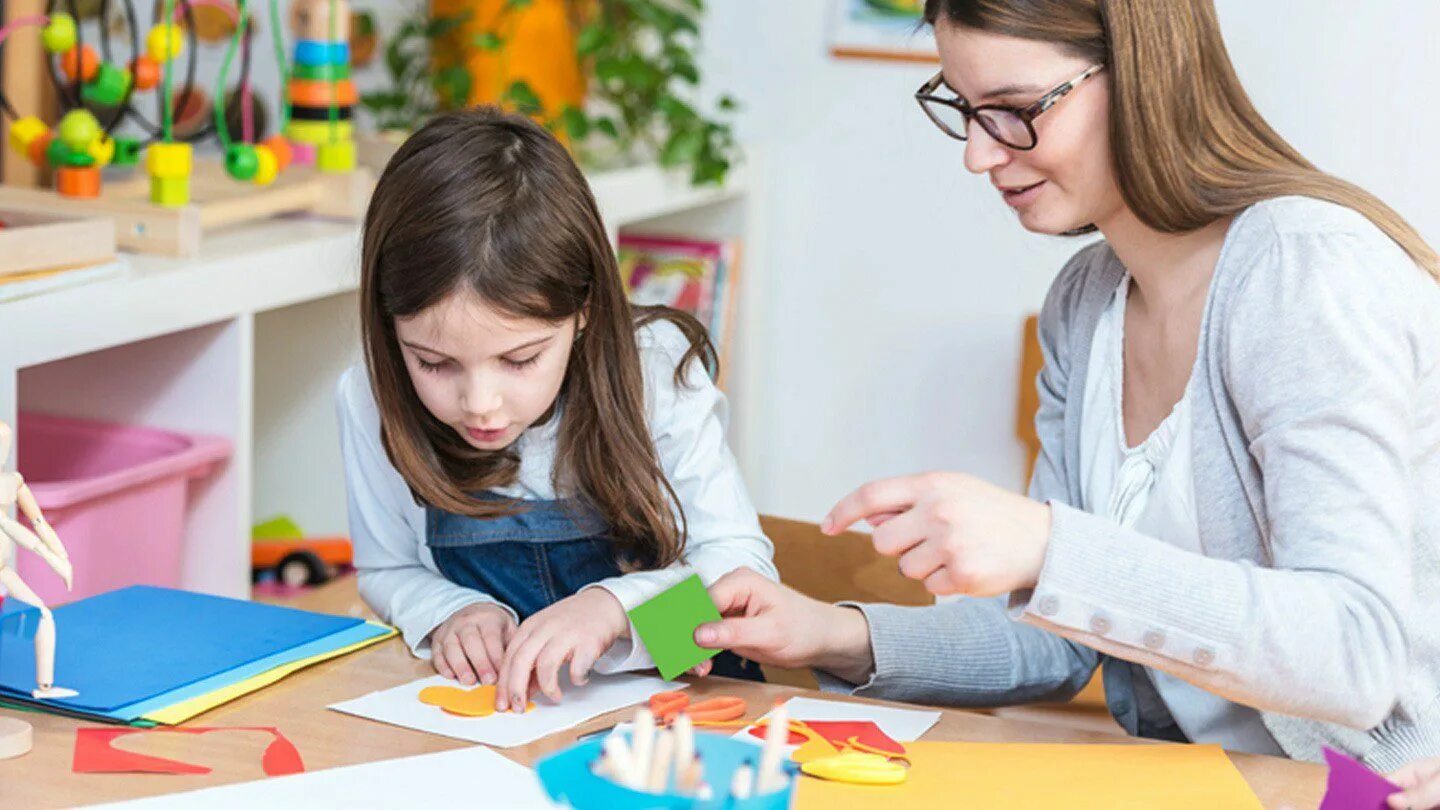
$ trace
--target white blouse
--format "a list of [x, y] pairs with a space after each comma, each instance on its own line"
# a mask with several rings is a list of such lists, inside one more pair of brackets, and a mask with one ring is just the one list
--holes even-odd
[[[1200, 536], [1193, 479], [1191, 385], [1160, 425], [1138, 447], [1127, 446], [1123, 419], [1124, 315], [1131, 280], [1128, 274], [1120, 283], [1094, 334], [1084, 395], [1081, 432], [1081, 487], [1084, 509], [1188, 551], [1205, 554]], [[1255, 709], [1237, 704], [1169, 674], [1147, 667], [1146, 672], [1181, 729], [1192, 742], [1219, 744], [1229, 750], [1284, 756]]]

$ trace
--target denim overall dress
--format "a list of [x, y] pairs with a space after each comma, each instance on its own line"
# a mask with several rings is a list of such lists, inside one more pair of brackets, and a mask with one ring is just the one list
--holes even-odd
[[[622, 574], [608, 535], [608, 525], [595, 511], [574, 500], [525, 500], [517, 513], [482, 520], [426, 506], [426, 541], [439, 572], [451, 582], [486, 593], [515, 610], [522, 620], [593, 583]], [[713, 659], [713, 674], [756, 681], [764, 680], [759, 666], [724, 650]], [[494, 501], [509, 500], [486, 492], [481, 498]]]

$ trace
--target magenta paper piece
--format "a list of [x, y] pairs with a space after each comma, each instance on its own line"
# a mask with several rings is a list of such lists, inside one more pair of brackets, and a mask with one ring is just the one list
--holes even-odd
[[1402, 789], [1376, 774], [1352, 758], [1327, 747], [1323, 753], [1330, 770], [1327, 783], [1327, 791], [1318, 810], [1387, 810], [1386, 797]]

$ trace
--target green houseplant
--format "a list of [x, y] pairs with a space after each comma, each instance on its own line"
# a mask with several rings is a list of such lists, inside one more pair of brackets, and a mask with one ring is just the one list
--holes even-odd
[[[502, 107], [532, 116], [568, 139], [578, 159], [587, 166], [610, 166], [654, 160], [667, 167], [687, 170], [693, 184], [722, 182], [738, 153], [730, 119], [738, 105], [725, 94], [708, 106], [701, 103], [699, 89], [701, 77], [696, 62], [704, 0], [564, 0], [575, 31], [575, 51], [585, 71], [588, 93], [584, 105], [568, 104], [557, 110], [547, 109], [541, 97], [524, 79], [500, 76], [505, 89], [498, 99]], [[432, 16], [417, 5], [385, 47], [384, 61], [391, 86], [365, 95], [361, 99], [381, 129], [413, 129], [437, 111], [464, 105], [470, 98], [474, 78], [458, 59], [434, 59], [435, 52], [454, 47], [454, 37], [465, 28], [469, 15]], [[467, 37], [462, 47], [498, 52], [502, 58], [493, 62], [505, 74], [505, 54], [516, 20], [530, 9], [535, 0], [505, 0], [484, 30]]]

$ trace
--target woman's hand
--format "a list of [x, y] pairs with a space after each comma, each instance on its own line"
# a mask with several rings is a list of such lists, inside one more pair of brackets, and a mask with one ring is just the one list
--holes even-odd
[[839, 501], [820, 526], [826, 534], [837, 535], [862, 520], [876, 527], [871, 539], [877, 552], [897, 558], [902, 575], [921, 581], [931, 593], [991, 596], [1033, 586], [1040, 574], [1048, 544], [1051, 517], [1049, 507], [964, 474], [940, 472], [880, 480], [866, 484]]
[[532, 678], [540, 691], [553, 701], [559, 702], [563, 698], [559, 683], [559, 670], [568, 660], [571, 682], [578, 686], [584, 684], [594, 663], [629, 627], [629, 621], [619, 600], [601, 587], [585, 589], [534, 614], [523, 622], [507, 647], [500, 668], [496, 698], [497, 709], [504, 711], [507, 704], [513, 711], [522, 711], [528, 700]]
[[1395, 810], [1433, 810], [1440, 807], [1440, 757], [1414, 761], [1389, 776], [1392, 782], [1404, 790], [1400, 793], [1392, 794], [1388, 799], [1388, 805]]
[[748, 568], [738, 568], [715, 582], [708, 590], [723, 617], [722, 621], [700, 626], [695, 633], [695, 641], [701, 648], [728, 649], [747, 659], [783, 667], [817, 667], [853, 683], [863, 683], [873, 666], [868, 624], [860, 610], [820, 602], [770, 580]]
[[507, 645], [516, 630], [516, 623], [509, 613], [499, 606], [488, 603], [477, 603], [461, 608], [431, 632], [432, 663], [439, 674], [468, 686], [476, 683], [489, 684], [494, 683]]

